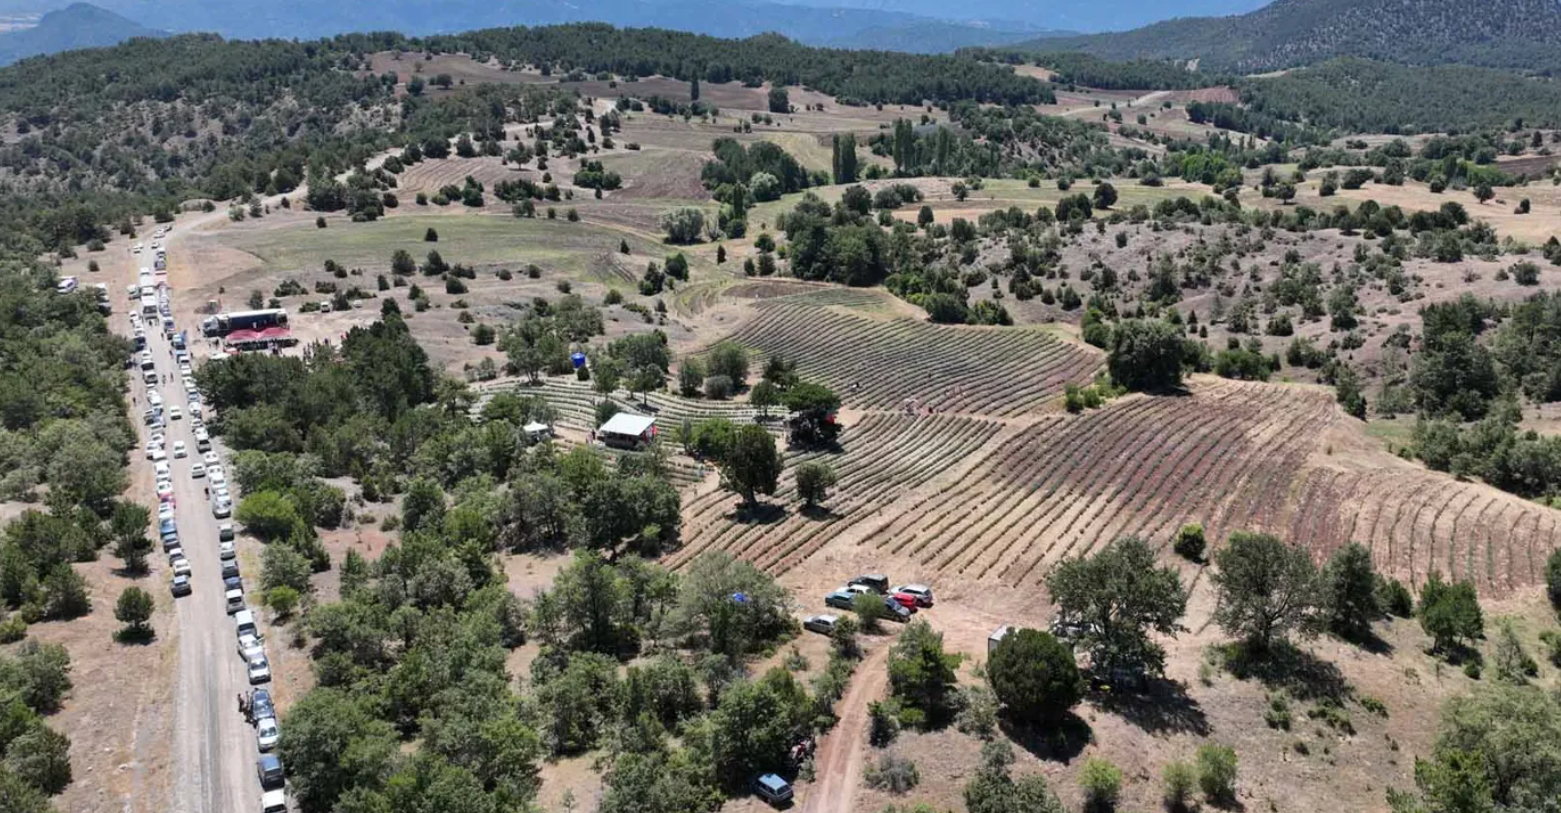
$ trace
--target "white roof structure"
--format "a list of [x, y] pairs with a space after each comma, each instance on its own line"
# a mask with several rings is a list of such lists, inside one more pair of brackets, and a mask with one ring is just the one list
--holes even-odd
[[654, 423], [654, 419], [650, 417], [627, 413], [618, 413], [599, 428], [599, 434], [621, 435], [638, 437], [643, 435]]
[[551, 428], [548, 424], [539, 422], [532, 422], [527, 424], [523, 427], [523, 431], [530, 433], [546, 432], [551, 430]]

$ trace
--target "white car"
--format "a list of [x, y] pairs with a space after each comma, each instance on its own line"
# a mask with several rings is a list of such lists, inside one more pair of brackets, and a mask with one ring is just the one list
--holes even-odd
[[248, 663], [258, 658], [265, 659], [265, 653], [263, 645], [256, 635], [246, 634], [238, 637], [237, 652]]
[[156, 486], [156, 493], [160, 501], [167, 501], [172, 497], [173, 491], [171, 483], [167, 481], [159, 481]]
[[157, 391], [153, 390], [148, 393], [148, 403], [155, 408], [160, 408], [163, 403], [163, 399]]
[[226, 486], [218, 486], [211, 490], [211, 496], [215, 501], [223, 503], [232, 503], [232, 494]]
[[268, 661], [262, 654], [261, 656], [248, 660], [248, 680], [251, 685], [269, 682], [271, 679], [271, 674]]
[[171, 565], [174, 575], [191, 575], [192, 569], [190, 564], [186, 557], [181, 556], [172, 561]]
[[148, 457], [155, 463], [156, 462], [164, 461], [168, 458], [165, 452], [160, 446], [152, 449]]
[[170, 479], [170, 473], [169, 464], [165, 461], [159, 461], [154, 463], [154, 472], [157, 480], [166, 480]]
[[182, 547], [176, 544], [174, 547], [170, 548], [166, 552], [171, 566], [177, 561], [186, 559]]
[[201, 463], [197, 462], [192, 464], [190, 472], [190, 476], [194, 479], [200, 479], [205, 477], [206, 473], [204, 465]]
[[173, 443], [172, 453], [174, 458], [183, 458], [187, 456], [186, 447], [184, 441], [180, 440]]
[[208, 476], [211, 482], [215, 486], [220, 486], [226, 483], [225, 473], [221, 466], [208, 466]]
[[256, 724], [257, 738], [257, 746], [261, 752], [268, 752], [275, 748], [279, 740], [279, 732], [276, 720], [271, 717], [261, 718]]
[[208, 468], [218, 466], [220, 462], [220, 458], [215, 451], [209, 451], [203, 455], [202, 460]]
[[221, 519], [231, 517], [232, 507], [230, 502], [219, 501], [212, 504], [213, 517]]
[[183, 413], [180, 407], [175, 405], [169, 407], [168, 412], [170, 420], [181, 420], [183, 417]]
[[226, 561], [236, 558], [236, 551], [233, 540], [219, 542], [219, 556], [220, 560]]
[[197, 441], [210, 440], [209, 434], [206, 429], [204, 427], [195, 429], [194, 436]]
[[149, 443], [158, 447], [164, 447], [166, 439], [164, 433], [160, 432], [153, 432], [149, 437]]
[[145, 447], [145, 456], [147, 460], [152, 460], [156, 452], [160, 450], [160, 446], [154, 441], [148, 441]]
[[158, 518], [160, 522], [164, 520], [173, 520], [175, 517], [175, 512], [173, 506], [166, 504], [159, 505], [158, 514]]

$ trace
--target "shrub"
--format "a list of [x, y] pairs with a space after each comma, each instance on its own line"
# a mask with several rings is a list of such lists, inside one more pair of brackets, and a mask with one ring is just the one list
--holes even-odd
[[878, 765], [869, 767], [866, 772], [866, 781], [870, 787], [896, 794], [907, 793], [919, 783], [919, 773], [914, 763], [908, 758], [892, 753], [885, 753], [879, 756]]
[[154, 602], [150, 594], [138, 587], [131, 586], [119, 596], [114, 617], [127, 626], [121, 632], [124, 637], [144, 637], [150, 634], [149, 622], [154, 610]]
[[1084, 798], [1084, 807], [1086, 811], [1094, 811], [1098, 813], [1107, 813], [1115, 809], [1120, 797], [1122, 782], [1122, 771], [1109, 761], [1098, 757], [1090, 757], [1085, 762], [1080, 773], [1079, 782]]
[[1209, 744], [1200, 747], [1197, 752], [1198, 783], [1206, 798], [1213, 804], [1228, 804], [1235, 800], [1235, 786], [1237, 779], [1238, 762], [1236, 754], [1233, 749], [1227, 746]]
[[1179, 813], [1188, 809], [1197, 780], [1197, 772], [1192, 765], [1184, 761], [1173, 761], [1165, 766], [1162, 772], [1162, 779], [1164, 786], [1162, 798], [1165, 805], [1173, 813]]
[[25, 619], [19, 614], [15, 614], [0, 622], [0, 644], [7, 644], [19, 641], [26, 637], [28, 625]]
[[1009, 715], [1023, 723], [1038, 723], [1059, 719], [1082, 699], [1084, 685], [1071, 650], [1048, 633], [1031, 629], [1014, 630], [1001, 641], [992, 653], [988, 668], [988, 678], [994, 693]]
[[1410, 618], [1414, 612], [1413, 596], [1405, 585], [1400, 580], [1382, 577], [1379, 573], [1376, 583], [1377, 602], [1382, 611], [1394, 616], [1402, 618]]
[[1203, 526], [1199, 523], [1188, 523], [1179, 529], [1173, 543], [1173, 550], [1179, 555], [1191, 561], [1197, 562], [1202, 560], [1206, 549], [1206, 541]]
[[829, 489], [837, 483], [837, 476], [832, 467], [822, 462], [811, 461], [800, 464], [795, 470], [797, 495], [811, 508], [827, 498]]
[[706, 378], [704, 382], [704, 394], [709, 398], [715, 400], [724, 400], [731, 397], [733, 390], [733, 382], [730, 377], [723, 375], [713, 375]]
[[1547, 594], [1553, 607], [1561, 612], [1561, 548], [1552, 551], [1546, 562], [1545, 577], [1547, 589]]
[[886, 615], [886, 608], [881, 597], [874, 593], [859, 593], [853, 599], [852, 608], [858, 618], [862, 630], [870, 633], [877, 632], [880, 628], [880, 620]]
[[270, 589], [265, 595], [266, 604], [281, 618], [289, 617], [297, 608], [300, 598], [298, 591], [290, 586], [282, 585]]

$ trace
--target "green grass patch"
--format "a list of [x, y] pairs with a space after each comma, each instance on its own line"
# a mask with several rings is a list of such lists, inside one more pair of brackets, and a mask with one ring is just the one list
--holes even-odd
[[[320, 269], [328, 258], [348, 267], [376, 271], [387, 270], [395, 250], [404, 249], [420, 262], [434, 249], [448, 262], [479, 266], [502, 265], [522, 267], [530, 263], [575, 277], [607, 278], [607, 257], [619, 257], [620, 240], [626, 240], [636, 257], [623, 259], [638, 272], [648, 256], [658, 258], [674, 253], [674, 249], [602, 223], [570, 223], [562, 216], [567, 207], [561, 207], [558, 220], [527, 219], [490, 215], [426, 216], [389, 217], [372, 223], [339, 224], [319, 230], [311, 223], [294, 228], [259, 231], [235, 236], [230, 244], [260, 258], [268, 270], [296, 271]], [[438, 242], [425, 242], [425, 233], [431, 228], [438, 232]]]

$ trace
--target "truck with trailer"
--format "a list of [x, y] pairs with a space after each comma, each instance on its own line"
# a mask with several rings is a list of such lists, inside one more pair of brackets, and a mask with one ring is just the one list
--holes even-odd
[[208, 337], [222, 337], [239, 330], [262, 330], [267, 328], [288, 326], [288, 316], [285, 309], [266, 309], [223, 313], [202, 319], [202, 335]]

